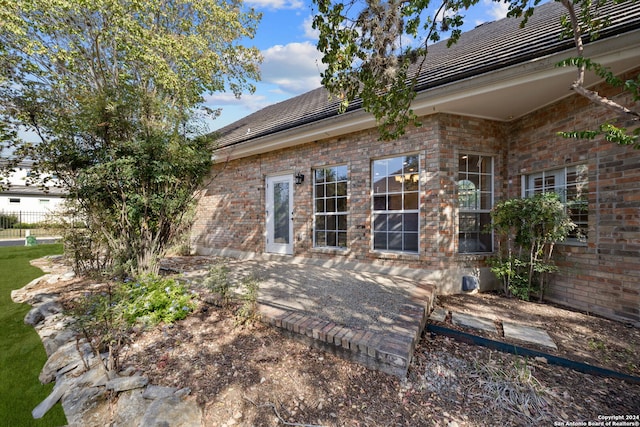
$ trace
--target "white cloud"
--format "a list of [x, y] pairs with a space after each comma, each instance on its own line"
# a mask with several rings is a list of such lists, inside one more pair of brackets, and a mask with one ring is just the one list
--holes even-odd
[[262, 54], [264, 59], [261, 68], [262, 80], [263, 82], [277, 85], [279, 89], [285, 92], [296, 95], [316, 88], [321, 85], [320, 72], [324, 70], [324, 66], [321, 62], [321, 54], [317, 50], [315, 44], [308, 42], [302, 43], [290, 43], [286, 45], [277, 45], [263, 51]]
[[276, 9], [274, 10], [283, 9], [299, 9], [304, 7], [304, 2], [300, 0], [250, 0], [245, 3], [248, 5], [263, 9]]
[[231, 92], [219, 92], [205, 97], [204, 104], [211, 108], [223, 108], [227, 106], [241, 107], [250, 111], [256, 111], [269, 105], [270, 103], [264, 95], [254, 94], [242, 94], [241, 98], [236, 98]]
[[316, 30], [312, 28], [313, 18], [315, 17], [311, 16], [308, 16], [304, 21], [303, 23], [304, 37], [311, 40], [317, 40], [319, 37], [319, 30]]
[[491, 0], [484, 0], [482, 3], [488, 7], [487, 14], [494, 20], [498, 20], [506, 17], [508, 12], [509, 3], [500, 2], [496, 2]]

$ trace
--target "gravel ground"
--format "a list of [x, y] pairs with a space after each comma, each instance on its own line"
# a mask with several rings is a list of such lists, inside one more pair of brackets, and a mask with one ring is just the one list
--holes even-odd
[[[390, 331], [394, 320], [401, 311], [402, 305], [408, 303], [416, 282], [405, 278], [348, 270], [341, 270], [305, 264], [258, 260], [233, 260], [227, 259], [226, 262], [232, 282], [240, 283], [244, 277], [253, 277], [260, 282], [259, 301], [278, 307], [295, 310], [326, 320], [356, 328], [377, 331]], [[199, 269], [209, 268], [200, 263]]]

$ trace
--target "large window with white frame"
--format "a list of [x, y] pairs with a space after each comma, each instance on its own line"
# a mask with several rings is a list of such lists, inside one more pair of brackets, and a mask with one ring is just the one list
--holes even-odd
[[493, 252], [493, 240], [491, 232], [487, 231], [488, 227], [491, 223], [490, 212], [493, 206], [494, 192], [494, 181], [493, 160], [492, 156], [466, 153], [460, 153], [459, 160], [457, 189], [458, 191], [458, 213], [459, 225], [458, 252], [463, 253]]
[[532, 174], [523, 177], [524, 196], [527, 197], [537, 193], [554, 192], [558, 194], [560, 199], [565, 206], [568, 214], [577, 227], [570, 233], [569, 237], [578, 241], [586, 241], [588, 226], [588, 169], [587, 165], [582, 164], [555, 169]]
[[347, 191], [348, 173], [346, 165], [328, 167], [314, 169], [314, 247], [347, 248], [347, 224], [348, 208]]
[[419, 154], [375, 160], [372, 163], [372, 191], [373, 195], [372, 206], [373, 240], [373, 249], [381, 251], [394, 251], [412, 253], [419, 253]]

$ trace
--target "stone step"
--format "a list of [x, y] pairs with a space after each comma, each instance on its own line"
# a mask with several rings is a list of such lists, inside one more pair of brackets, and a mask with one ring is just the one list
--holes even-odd
[[[502, 320], [502, 324], [505, 338], [521, 341], [557, 350], [556, 344], [546, 331], [543, 329]], [[469, 328], [491, 333], [498, 333], [494, 320], [484, 317], [465, 313], [451, 312], [451, 323], [457, 326]], [[438, 322], [445, 322], [448, 312], [441, 307], [436, 307], [430, 314], [429, 318]]]

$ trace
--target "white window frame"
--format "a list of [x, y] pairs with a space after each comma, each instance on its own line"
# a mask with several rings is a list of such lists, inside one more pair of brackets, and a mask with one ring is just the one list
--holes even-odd
[[[529, 197], [535, 194], [545, 192], [554, 192], [558, 194], [561, 202], [567, 207], [568, 204], [567, 197], [568, 188], [575, 187], [577, 193], [584, 190], [584, 194], [588, 196], [588, 164], [578, 164], [574, 165], [551, 169], [526, 175], [522, 175], [522, 197]], [[585, 203], [586, 213], [584, 220], [576, 220], [575, 216], [571, 218], [578, 226], [576, 233], [571, 235], [566, 241], [572, 243], [584, 243], [587, 241], [588, 219], [588, 198]], [[570, 173], [574, 173], [578, 176], [584, 176], [584, 180], [567, 183], [567, 178]], [[541, 185], [536, 187], [535, 183], [536, 178], [541, 180]], [[577, 188], [580, 186], [584, 186], [584, 188]]]
[[[421, 186], [420, 182], [421, 170], [420, 166], [421, 156], [417, 153], [404, 154], [371, 160], [371, 209], [372, 213], [371, 220], [371, 247], [373, 252], [389, 252], [407, 254], [420, 254], [420, 202]], [[401, 190], [397, 191], [381, 190], [375, 184], [384, 177], [376, 177], [376, 162], [397, 161], [401, 159], [402, 168], [400, 173], [396, 170], [389, 171], [387, 162], [385, 178], [388, 183], [388, 178], [393, 177], [395, 181], [400, 176]], [[388, 216], [397, 215], [402, 216], [401, 225], [402, 229], [398, 231], [392, 231], [389, 227]], [[401, 249], [390, 249], [389, 235], [401, 235]], [[390, 196], [401, 197], [401, 209], [389, 209]], [[377, 220], [379, 215], [387, 215], [385, 230], [377, 230]], [[405, 209], [408, 194], [417, 198], [415, 209]], [[408, 215], [416, 215], [415, 230], [407, 229], [408, 224], [405, 220]], [[377, 247], [376, 238], [382, 234], [386, 235], [386, 241], [385, 248]], [[386, 209], [376, 209], [376, 199], [384, 196]], [[407, 163], [407, 159], [412, 157], [417, 159], [417, 170], [413, 170]], [[408, 250], [409, 242], [406, 238], [410, 235], [415, 237], [415, 250]], [[417, 183], [417, 189], [405, 190], [405, 181], [410, 182], [412, 186]]]
[[[475, 236], [473, 247], [469, 248], [470, 239], [462, 238], [463, 233], [462, 228], [462, 217], [466, 215], [484, 215], [485, 217], [489, 215], [494, 205], [495, 191], [495, 156], [487, 154], [470, 152], [459, 152], [457, 158], [458, 165], [462, 159], [468, 159], [470, 156], [479, 157], [479, 161], [489, 159], [491, 163], [489, 172], [483, 173], [481, 168], [478, 165], [479, 172], [470, 172], [468, 160], [464, 171], [458, 167], [457, 175], [458, 205], [458, 253], [464, 254], [483, 253], [489, 253], [493, 252], [493, 233], [484, 233], [481, 229], [472, 231]], [[462, 183], [469, 183], [475, 186], [471, 177], [477, 177], [478, 187], [473, 190], [469, 188], [461, 190]], [[483, 233], [488, 235], [488, 246], [481, 250], [482, 242], [480, 237]], [[476, 192], [473, 196], [474, 203], [462, 203], [463, 196], [470, 197], [472, 192]], [[489, 177], [490, 190], [482, 186], [483, 181], [482, 177]], [[488, 198], [489, 205], [482, 207], [483, 195]], [[462, 191], [467, 193], [462, 195]]]
[[[313, 210], [314, 214], [313, 227], [313, 242], [314, 248], [321, 248], [342, 250], [346, 250], [348, 246], [348, 241], [347, 237], [348, 233], [349, 201], [348, 193], [349, 177], [349, 169], [347, 164], [339, 164], [337, 165], [317, 167], [312, 170], [313, 176]], [[335, 245], [328, 245], [326, 235], [324, 245], [317, 241], [317, 232], [321, 232], [317, 228], [321, 216], [326, 223], [322, 229], [325, 233], [335, 231], [336, 234]], [[328, 182], [326, 181], [320, 182], [317, 181], [317, 171], [335, 170], [336, 176], [336, 180]], [[327, 229], [327, 222], [330, 217], [335, 217], [336, 228], [332, 230]], [[328, 188], [327, 184], [336, 184], [336, 193], [330, 196], [325, 192]], [[338, 198], [345, 198], [345, 210], [338, 211]], [[338, 168], [346, 168], [344, 179], [337, 179]], [[337, 188], [339, 184], [344, 184], [345, 190], [345, 195], [337, 195]], [[339, 217], [344, 217], [344, 230], [338, 228]], [[333, 200], [334, 210], [327, 212], [327, 205]], [[324, 212], [318, 212], [318, 202], [324, 203]], [[344, 245], [340, 244], [342, 239], [339, 236], [344, 233]], [[319, 185], [325, 191], [324, 194], [319, 194]]]

